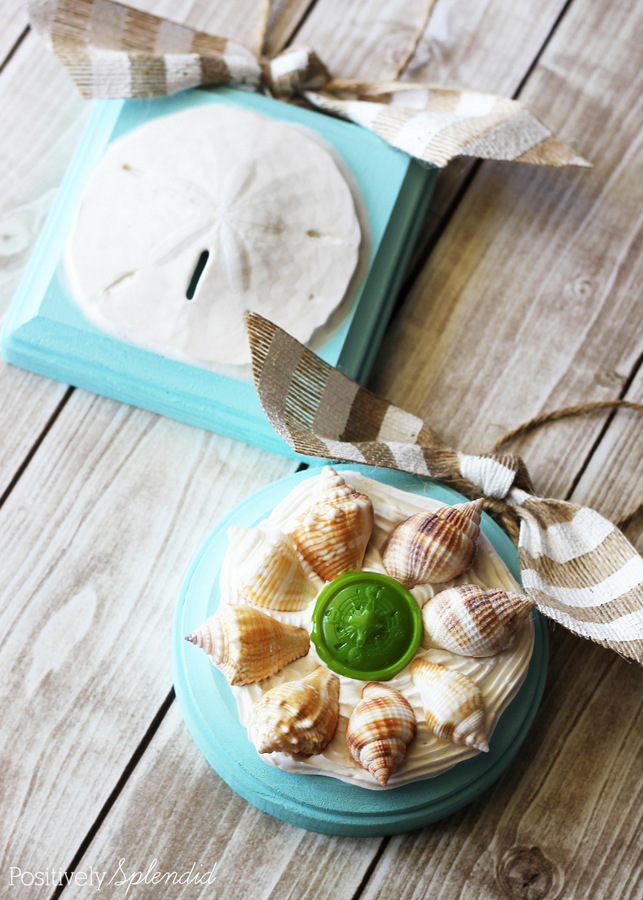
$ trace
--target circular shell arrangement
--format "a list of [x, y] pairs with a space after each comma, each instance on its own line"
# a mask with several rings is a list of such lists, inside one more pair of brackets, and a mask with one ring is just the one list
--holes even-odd
[[362, 236], [352, 192], [329, 149], [304, 128], [220, 103], [204, 103], [180, 112], [154, 118], [111, 143], [85, 188], [65, 251], [65, 281], [73, 299], [92, 323], [121, 339], [180, 360], [212, 367], [247, 365], [251, 361], [243, 313], [250, 310], [269, 318], [305, 343], [329, 318], [347, 295], [357, 267]]
[[482, 500], [448, 506], [373, 480], [353, 471], [338, 474], [330, 465], [303, 481], [254, 528], [231, 527], [220, 579], [221, 601], [217, 612], [186, 638], [205, 651], [225, 676], [235, 696], [241, 722], [264, 761], [287, 771], [326, 775], [366, 788], [381, 790], [437, 775], [464, 759], [488, 750], [493, 729], [525, 678], [534, 643], [531, 601], [524, 595], [479, 528]]

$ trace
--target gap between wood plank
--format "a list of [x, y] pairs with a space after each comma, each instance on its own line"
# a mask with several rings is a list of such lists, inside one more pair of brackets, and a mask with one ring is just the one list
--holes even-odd
[[376, 867], [387, 848], [391, 840], [391, 836], [384, 836], [369, 865], [365, 872], [363, 877], [358, 887], [351, 900], [359, 900], [366, 888]]
[[11, 47], [4, 59], [0, 64], [0, 73], [1, 75], [5, 68], [17, 51], [30, 31], [32, 26], [27, 25]]
[[[614, 408], [607, 416], [603, 425], [594, 441], [588, 451], [584, 461], [573, 480], [570, 488], [567, 492], [564, 499], [569, 501], [590, 463], [593, 456], [607, 432], [619, 410]], [[624, 399], [629, 389], [636, 377], [643, 363], [643, 351], [634, 364], [631, 373], [625, 381], [618, 396], [619, 399]]]
[[61, 880], [49, 900], [57, 900], [71, 881], [73, 874], [120, 794], [154, 737], [158, 729], [173, 703], [175, 698], [174, 688], [172, 687], [150, 724], [143, 737], [106, 800], [72, 860], [62, 876]]
[[0, 497], [0, 509], [1, 509], [38, 450], [59, 416], [71, 396], [76, 389], [72, 386], [68, 386], [62, 398], [55, 409], [50, 416], [43, 428], [14, 474], [7, 487]]

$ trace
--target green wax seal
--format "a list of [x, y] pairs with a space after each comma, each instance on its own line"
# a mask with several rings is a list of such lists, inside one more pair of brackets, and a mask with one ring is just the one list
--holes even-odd
[[402, 585], [389, 576], [372, 572], [350, 572], [339, 576], [323, 588], [315, 604], [311, 637], [320, 658], [336, 673], [365, 681], [390, 679], [413, 660], [423, 634], [422, 617], [416, 600]]

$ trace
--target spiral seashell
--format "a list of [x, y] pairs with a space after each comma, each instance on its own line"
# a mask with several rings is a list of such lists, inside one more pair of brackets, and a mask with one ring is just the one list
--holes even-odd
[[466, 584], [447, 589], [437, 594], [424, 605], [422, 612], [425, 637], [431, 645], [459, 654], [475, 657], [492, 656], [512, 646], [521, 623], [528, 617], [535, 604], [527, 595], [508, 593], [499, 589], [486, 590], [474, 584]]
[[293, 533], [298, 549], [319, 576], [328, 581], [347, 571], [359, 569], [362, 564], [365, 552], [373, 527], [373, 509], [371, 500], [348, 485], [331, 466], [325, 466], [319, 476], [319, 480], [313, 492], [309, 509], [297, 519]]
[[349, 750], [354, 759], [365, 769], [383, 786], [387, 784], [390, 777], [405, 757], [408, 747], [415, 737], [417, 730], [415, 715], [411, 706], [401, 693], [395, 689], [382, 683], [370, 682], [362, 690], [362, 699], [358, 702], [349, 719], [346, 735]]
[[259, 753], [269, 753], [277, 751], [292, 755], [312, 756], [322, 752], [334, 736], [339, 716], [339, 678], [321, 665], [305, 678], [282, 684], [266, 692], [255, 704], [249, 732]]
[[485, 752], [489, 750], [484, 727], [485, 708], [481, 691], [477, 683], [464, 674], [430, 662], [422, 658], [416, 658], [411, 664], [410, 668], [413, 679], [419, 690], [425, 714], [426, 722], [431, 733], [441, 740], [464, 746], [472, 747]]
[[456, 577], [470, 567], [475, 557], [483, 500], [479, 499], [463, 504], [442, 507], [430, 514], [418, 513], [405, 520], [391, 534], [382, 552], [382, 560], [387, 573], [409, 588], [426, 583], [444, 583]]
[[260, 681], [276, 673], [293, 661], [305, 655], [310, 647], [309, 634], [305, 629], [283, 623], [252, 607], [221, 605], [215, 614], [185, 639], [206, 651], [231, 685], [249, 684]]
[[315, 596], [315, 589], [307, 577], [297, 553], [294, 539], [266, 521], [254, 528], [231, 526], [227, 533], [230, 540], [229, 560], [236, 588], [244, 600], [261, 607], [284, 611], [294, 611], [304, 609]]

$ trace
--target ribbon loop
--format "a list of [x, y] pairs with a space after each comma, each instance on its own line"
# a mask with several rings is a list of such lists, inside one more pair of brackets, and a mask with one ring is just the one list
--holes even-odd
[[323, 88], [330, 79], [330, 75], [326, 67], [314, 51], [310, 48], [304, 46], [289, 48], [276, 56], [268, 62], [269, 76], [269, 86], [273, 94], [278, 97], [293, 97], [306, 90], [317, 90]]

